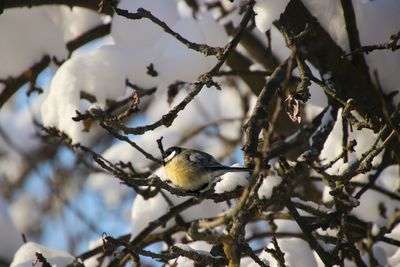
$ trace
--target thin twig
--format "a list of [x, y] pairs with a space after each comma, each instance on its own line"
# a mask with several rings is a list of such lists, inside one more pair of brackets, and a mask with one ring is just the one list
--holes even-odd
[[254, 13], [252, 9], [252, 5], [249, 5], [243, 17], [239, 27], [235, 36], [229, 43], [224, 50], [219, 60], [215, 66], [208, 72], [204, 74], [199, 77], [198, 81], [193, 84], [191, 89], [187, 96], [177, 105], [173, 108], [166, 114], [165, 114], [157, 121], [151, 124], [144, 126], [140, 126], [132, 128], [127, 127], [120, 123], [112, 123], [110, 126], [117, 128], [121, 130], [126, 134], [134, 134], [138, 135], [143, 134], [148, 131], [153, 130], [161, 126], [167, 127], [171, 126], [173, 122], [181, 111], [189, 104], [202, 89], [204, 85], [209, 86], [216, 85], [212, 80], [212, 78], [219, 70], [225, 62], [230, 54], [235, 48], [238, 44], [241, 36], [251, 18], [253, 17]]
[[134, 237], [130, 243], [132, 245], [135, 247], [139, 247], [140, 248], [142, 243], [146, 236], [147, 236], [157, 228], [162, 225], [164, 225], [172, 218], [184, 210], [193, 206], [199, 203], [203, 199], [199, 198], [195, 198], [193, 197], [181, 203], [176, 206], [171, 208], [168, 212], [164, 214], [157, 219], [150, 222], [148, 226], [146, 227], [139, 233]]
[[10, 77], [5, 80], [0, 80], [0, 84], [1, 83], [5, 84], [5, 88], [1, 91], [0, 96], [0, 109], [9, 99], [13, 95], [27, 82], [35, 83], [38, 76], [44, 69], [48, 67], [51, 61], [50, 56], [44, 55], [40, 61], [34, 64], [28, 69], [19, 76], [14, 78]]
[[398, 44], [398, 43], [400, 39], [400, 30], [399, 32], [390, 36], [389, 40], [385, 43], [374, 45], [363, 46], [343, 55], [343, 57], [347, 57], [352, 55], [354, 54], [365, 53], [367, 54], [373, 51], [378, 50], [388, 50], [395, 51], [399, 49], [400, 49], [400, 44]]
[[223, 48], [214, 47], [204, 44], [198, 44], [190, 41], [186, 39], [181, 35], [170, 28], [166, 23], [155, 16], [149, 11], [143, 8], [138, 8], [136, 13], [132, 13], [127, 10], [122, 9], [115, 7], [113, 8], [115, 13], [126, 18], [133, 20], [148, 19], [163, 29], [167, 33], [174, 37], [188, 48], [196, 51], [208, 56], [214, 55], [215, 56], [220, 57], [223, 51]]

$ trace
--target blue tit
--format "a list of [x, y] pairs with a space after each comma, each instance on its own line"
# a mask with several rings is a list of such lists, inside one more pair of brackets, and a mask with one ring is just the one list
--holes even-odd
[[222, 165], [212, 156], [204, 152], [196, 150], [179, 147], [170, 147], [164, 152], [163, 157], [164, 166], [167, 177], [175, 186], [188, 191], [196, 191], [205, 188], [213, 179], [222, 175], [228, 172], [250, 172], [251, 169], [239, 167], [230, 167]]

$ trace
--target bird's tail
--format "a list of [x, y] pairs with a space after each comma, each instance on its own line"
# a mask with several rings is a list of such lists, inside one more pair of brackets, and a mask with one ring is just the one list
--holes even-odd
[[252, 171], [252, 169], [251, 168], [239, 167], [220, 166], [215, 166], [217, 167], [210, 167], [216, 171], [231, 172], [247, 172], [251, 173]]

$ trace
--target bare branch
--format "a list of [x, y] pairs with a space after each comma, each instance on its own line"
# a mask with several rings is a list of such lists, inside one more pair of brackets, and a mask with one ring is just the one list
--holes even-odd
[[139, 8], [136, 13], [132, 13], [126, 10], [115, 7], [114, 6], [114, 10], [116, 14], [132, 20], [137, 20], [147, 18], [155, 24], [162, 28], [165, 32], [171, 35], [188, 48], [194, 50], [203, 54], [206, 56], [210, 56], [212, 55], [220, 58], [224, 49], [222, 48], [217, 48], [209, 46], [205, 44], [198, 44], [190, 41], [181, 36], [181, 35], [173, 30], [164, 22], [155, 16], [149, 11], [143, 8]]
[[388, 50], [395, 51], [399, 49], [400, 49], [400, 44], [398, 44], [398, 43], [400, 39], [400, 32], [397, 33], [392, 35], [391, 35], [389, 40], [385, 43], [374, 45], [363, 46], [343, 55], [345, 57], [347, 57], [356, 54], [364, 53], [368, 54], [371, 52], [378, 50]]
[[40, 61], [34, 64], [27, 70], [23, 72], [20, 76], [13, 78], [11, 77], [5, 80], [0, 80], [0, 84], [1, 83], [5, 84], [5, 87], [0, 94], [0, 109], [7, 102], [9, 98], [17, 92], [25, 83], [29, 82], [34, 84], [38, 75], [46, 68], [48, 67], [51, 61], [49, 56], [45, 54]]

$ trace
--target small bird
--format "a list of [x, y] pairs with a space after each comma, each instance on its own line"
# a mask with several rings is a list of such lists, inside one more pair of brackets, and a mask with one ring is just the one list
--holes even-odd
[[188, 191], [197, 191], [205, 188], [213, 179], [222, 175], [228, 172], [249, 172], [252, 170], [248, 168], [223, 166], [211, 155], [201, 151], [180, 147], [170, 147], [163, 153], [163, 162], [167, 177], [175, 186]]

